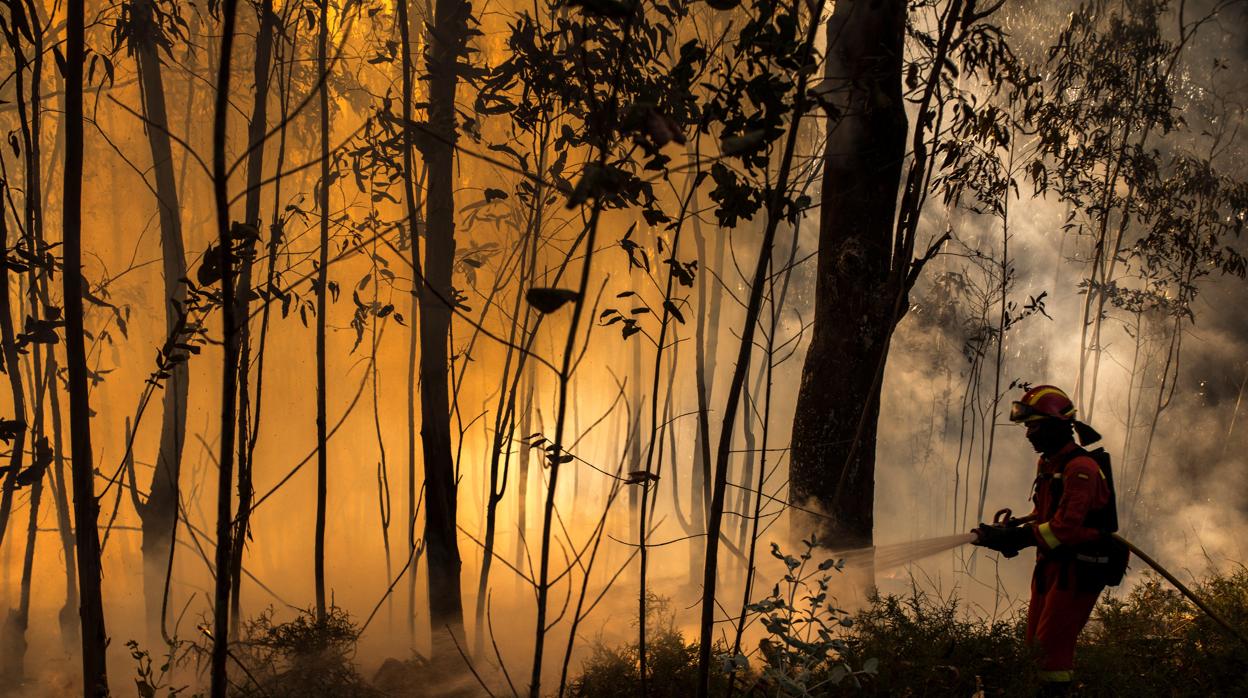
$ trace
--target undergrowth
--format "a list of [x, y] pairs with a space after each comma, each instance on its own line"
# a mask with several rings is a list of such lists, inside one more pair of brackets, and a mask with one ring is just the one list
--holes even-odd
[[[749, 696], [967, 696], [1034, 696], [1038, 687], [1032, 654], [1023, 641], [1025, 619], [1022, 613], [996, 621], [985, 620], [953, 598], [940, 597], [915, 589], [906, 595], [873, 596], [864, 608], [852, 614], [837, 608], [828, 593], [829, 580], [841, 567], [835, 562], [814, 563], [810, 548], [797, 558], [772, 550], [788, 566], [788, 574], [749, 610], [749, 621], [765, 632], [762, 640], [733, 653], [728, 642], [715, 646], [711, 694]], [[1076, 661], [1076, 696], [1248, 696], [1248, 645], [1207, 617], [1162, 580], [1147, 574], [1127, 592], [1104, 598], [1081, 638]], [[354, 657], [359, 631], [345, 612], [334, 607], [320, 624], [309, 611], [279, 624], [269, 611], [246, 623], [239, 641], [231, 643], [231, 696], [421, 696], [437, 685], [445, 695], [478, 695], [480, 686], [466, 676], [454, 681], [448, 671], [419, 658], [406, 662], [390, 659], [370, 682], [359, 673]], [[698, 646], [680, 633], [665, 598], [652, 597], [648, 612], [647, 695], [657, 698], [687, 698], [696, 692]], [[635, 642], [621, 646], [596, 645], [566, 693], [577, 698], [609, 698], [639, 695], [639, 652]], [[1242, 632], [1248, 631], [1248, 568], [1208, 576], [1194, 588], [1220, 616]], [[179, 696], [186, 689], [170, 685], [167, 675], [173, 657], [157, 662], [132, 643], [140, 696]]]
[[[824, 562], [815, 573], [805, 573], [810, 552], [796, 558], [782, 556], [791, 571], [763, 601], [750, 605], [750, 611], [767, 633], [757, 648], [734, 654], [719, 647], [713, 695], [727, 696], [727, 672], [733, 672], [733, 696], [962, 696], [1035, 696], [1039, 687], [1032, 650], [1024, 644], [1025, 610], [1001, 620], [984, 620], [954, 597], [943, 598], [914, 589], [907, 595], [872, 596], [864, 608], [850, 615], [835, 608], [826, 596], [826, 572], [840, 567]], [[1126, 593], [1103, 598], [1078, 644], [1074, 695], [1094, 697], [1125, 696], [1248, 696], [1248, 645], [1219, 626], [1161, 579], [1147, 574]], [[693, 691], [688, 679], [696, 673], [697, 646], [673, 631], [649, 642], [650, 696], [687, 696]], [[636, 696], [637, 648], [633, 646], [597, 649], [573, 685], [573, 696]], [[1248, 634], [1248, 570], [1242, 568], [1231, 573], [1209, 575], [1193, 589], [1232, 626]]]

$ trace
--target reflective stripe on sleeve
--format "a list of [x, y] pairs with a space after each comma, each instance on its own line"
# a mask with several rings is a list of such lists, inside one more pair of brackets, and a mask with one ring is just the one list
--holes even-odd
[[1073, 681], [1073, 670], [1060, 670], [1056, 671], [1042, 671], [1038, 672], [1038, 678], [1043, 682], [1069, 682]]
[[1060, 546], [1061, 544], [1060, 540], [1054, 535], [1049, 522], [1041, 523], [1036, 529], [1045, 543], [1050, 549], [1054, 549]]

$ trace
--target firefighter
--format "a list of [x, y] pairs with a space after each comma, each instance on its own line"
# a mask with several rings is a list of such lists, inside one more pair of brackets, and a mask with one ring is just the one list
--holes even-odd
[[1076, 639], [1087, 622], [1104, 587], [1120, 582], [1126, 566], [1126, 552], [1108, 536], [1117, 529], [1116, 503], [1109, 457], [1101, 448], [1090, 452], [1082, 447], [1101, 439], [1094, 429], [1075, 419], [1076, 409], [1064, 391], [1046, 384], [1029, 389], [1012, 407], [1010, 420], [1026, 427], [1026, 437], [1040, 457], [1032, 490], [1033, 512], [1020, 519], [1001, 518], [990, 524], [980, 523], [974, 543], [1013, 557], [1023, 548], [1038, 547], [1032, 582], [1025, 641], [1038, 650], [1042, 695], [1066, 695], [1071, 687]]

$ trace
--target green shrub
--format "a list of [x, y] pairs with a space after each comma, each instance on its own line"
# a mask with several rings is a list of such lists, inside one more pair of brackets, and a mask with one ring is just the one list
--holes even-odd
[[[1149, 574], [1124, 597], [1104, 599], [1081, 640], [1078, 652], [1078, 680], [1085, 696], [1138, 695], [1195, 696], [1248, 696], [1248, 646], [1222, 628], [1165, 582]], [[1192, 590], [1241, 633], [1248, 632], [1248, 571], [1241, 568], [1232, 574], [1209, 576]]]
[[843, 695], [938, 696], [953, 695], [970, 696], [980, 690], [985, 695], [1020, 696], [1033, 692], [1035, 677], [1033, 657], [1022, 641], [1026, 621], [1023, 615], [993, 622], [976, 618], [965, 612], [956, 598], [939, 598], [914, 589], [908, 597], [874, 595], [869, 600], [869, 606], [854, 615], [854, 623], [845, 633], [846, 648], [843, 658], [852, 665], [875, 659], [880, 670], [858, 690], [842, 690]]
[[[695, 642], [687, 642], [674, 625], [674, 614], [670, 611], [667, 599], [652, 595], [647, 603], [647, 695], [657, 698], [688, 698], [696, 692], [699, 645]], [[597, 642], [590, 657], [583, 666], [581, 674], [569, 684], [569, 694], [575, 698], [632, 698], [640, 693], [640, 656], [638, 643], [634, 642], [613, 648]], [[712, 683], [717, 695], [725, 692], [726, 675], [713, 666]]]

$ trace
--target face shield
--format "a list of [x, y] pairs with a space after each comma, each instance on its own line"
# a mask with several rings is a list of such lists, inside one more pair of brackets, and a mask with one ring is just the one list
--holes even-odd
[[1022, 402], [1013, 401], [1009, 415], [1009, 421], [1016, 423], [1023, 423], [1044, 418], [1048, 416], [1039, 412], [1033, 407]]

